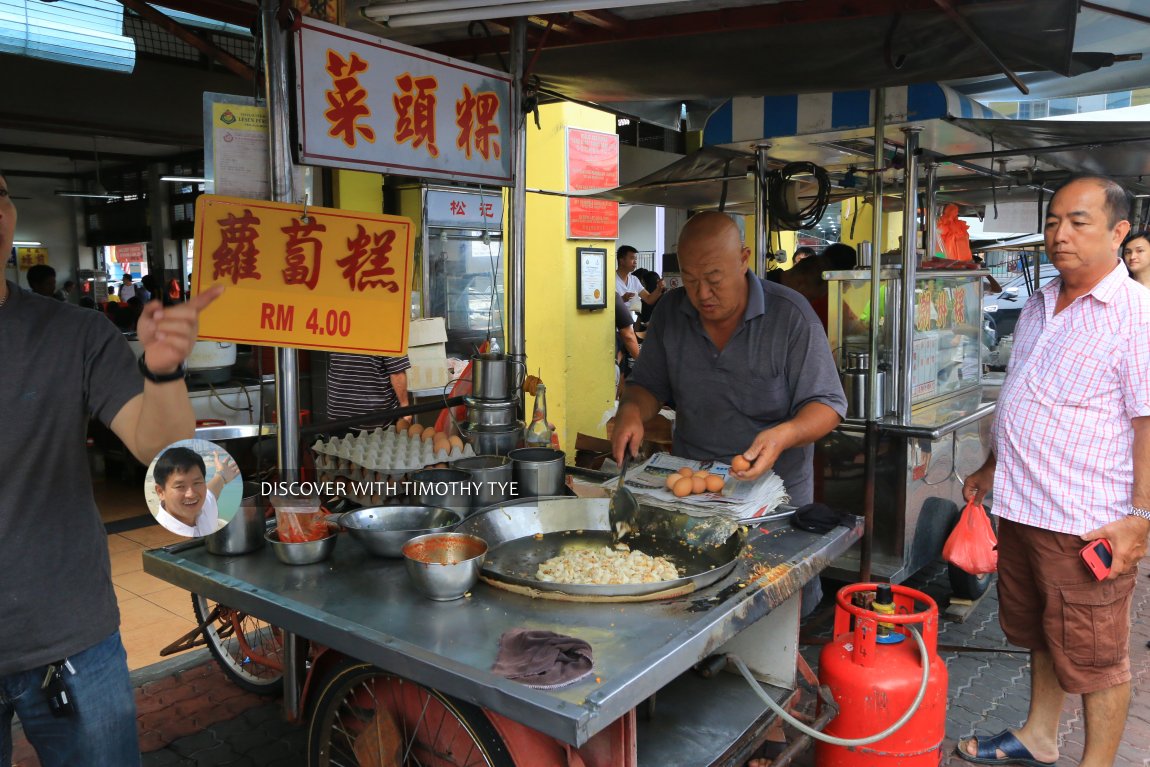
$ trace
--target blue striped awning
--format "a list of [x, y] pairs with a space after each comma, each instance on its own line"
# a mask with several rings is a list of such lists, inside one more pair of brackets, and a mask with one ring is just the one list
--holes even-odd
[[[869, 90], [758, 97], [737, 97], [728, 101], [711, 115], [704, 128], [703, 143], [707, 146], [721, 146], [741, 142], [872, 127], [873, 92]], [[1000, 114], [942, 84], [929, 83], [886, 88], [886, 122], [891, 125], [951, 118], [1001, 118]]]

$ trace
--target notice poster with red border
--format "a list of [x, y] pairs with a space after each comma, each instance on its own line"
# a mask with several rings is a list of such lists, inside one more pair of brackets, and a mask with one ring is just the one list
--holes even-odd
[[[576, 128], [568, 128], [566, 138], [567, 192], [588, 192], [614, 188], [619, 185], [619, 146], [618, 135]], [[568, 197], [568, 239], [617, 239], [619, 235], [618, 203], [613, 201]]]

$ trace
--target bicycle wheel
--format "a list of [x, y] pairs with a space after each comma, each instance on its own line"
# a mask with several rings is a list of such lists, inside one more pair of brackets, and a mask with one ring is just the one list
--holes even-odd
[[282, 688], [283, 666], [282, 636], [279, 629], [252, 616], [193, 593], [191, 597], [196, 621], [201, 623], [218, 608], [218, 612], [212, 620], [206, 624], [203, 631], [208, 648], [226, 674], [241, 688], [262, 695], [277, 695]]
[[506, 745], [481, 709], [387, 673], [372, 665], [347, 658], [334, 667], [321, 685], [309, 724], [308, 749], [309, 767], [352, 767], [362, 764], [393, 764], [405, 767], [514, 767]]

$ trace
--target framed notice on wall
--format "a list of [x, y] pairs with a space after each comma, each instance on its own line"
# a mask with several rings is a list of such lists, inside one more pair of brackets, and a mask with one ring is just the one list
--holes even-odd
[[577, 309], [587, 309], [594, 310], [605, 309], [607, 305], [607, 251], [602, 248], [577, 248]]

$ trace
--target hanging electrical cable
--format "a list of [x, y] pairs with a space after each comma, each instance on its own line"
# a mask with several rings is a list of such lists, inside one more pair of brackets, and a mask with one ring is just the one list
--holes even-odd
[[[830, 202], [831, 194], [831, 182], [826, 170], [819, 166], [808, 162], [789, 163], [778, 170], [766, 174], [766, 197], [772, 223], [782, 230], [798, 230], [815, 228], [821, 220]], [[793, 209], [788, 204], [788, 191], [799, 178], [804, 176], [813, 177], [817, 187], [814, 198], [806, 205]]]

